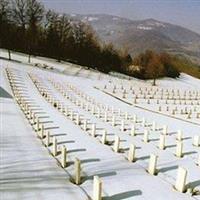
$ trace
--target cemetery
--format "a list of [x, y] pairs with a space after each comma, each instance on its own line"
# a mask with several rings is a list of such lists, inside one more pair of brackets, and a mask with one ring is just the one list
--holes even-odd
[[[32, 64], [27, 64], [23, 55], [15, 54], [15, 59], [21, 62], [1, 60], [1, 88], [9, 94], [9, 98], [2, 93], [0, 104], [2, 108], [2, 127], [1, 140], [5, 147], [0, 147], [3, 154], [1, 158], [1, 182], [0, 195], [5, 199], [20, 199], [33, 198], [32, 193], [38, 195], [38, 199], [100, 200], [147, 199], [200, 200], [200, 80], [196, 79], [185, 74], [179, 80], [165, 79], [157, 80], [156, 86], [152, 86], [151, 81], [143, 81], [133, 78], [118, 77], [102, 73], [76, 65], [65, 64], [54, 61], [36, 57], [32, 59]], [[41, 159], [36, 168], [34, 159]], [[13, 113], [15, 109], [15, 118], [11, 118], [9, 112]], [[52, 66], [51, 69], [47, 67], [43, 68], [37, 66]], [[12, 170], [9, 169], [9, 163], [12, 163]], [[28, 164], [27, 158], [33, 164]], [[21, 169], [21, 174], [17, 171]], [[12, 106], [13, 111], [9, 110]]]

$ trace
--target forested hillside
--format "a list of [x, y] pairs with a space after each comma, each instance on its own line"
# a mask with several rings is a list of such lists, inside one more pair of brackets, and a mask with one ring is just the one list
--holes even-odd
[[[64, 60], [101, 71], [107, 73], [111, 71], [115, 71], [144, 79], [157, 78], [167, 76], [175, 78], [179, 76], [179, 71], [183, 71], [199, 78], [199, 72], [196, 67], [192, 68], [193, 64], [187, 60], [173, 56], [171, 56], [165, 52], [159, 53], [149, 50], [139, 55], [135, 55], [133, 59], [125, 47], [120, 50], [116, 48], [117, 44], [107, 43], [102, 43], [91, 26], [85, 21], [77, 19], [71, 18], [70, 15], [57, 13], [52, 10], [46, 10], [41, 2], [34, 0], [0, 0], [0, 48], [8, 49], [9, 59], [12, 59], [12, 55], [11, 51], [17, 51], [29, 54], [28, 62], [31, 62], [31, 56], [36, 55], [53, 58], [59, 61]], [[135, 66], [139, 66], [138, 70], [135, 70]]]

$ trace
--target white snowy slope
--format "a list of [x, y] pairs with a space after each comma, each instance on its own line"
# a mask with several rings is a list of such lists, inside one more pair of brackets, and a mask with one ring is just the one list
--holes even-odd
[[[139, 199], [144, 200], [151, 199], [160, 200], [171, 199], [175, 200], [200, 199], [200, 193], [193, 196], [189, 193], [180, 193], [173, 188], [176, 181], [178, 165], [188, 170], [187, 184], [200, 191], [200, 167], [196, 163], [200, 148], [192, 145], [193, 136], [200, 135], [200, 126], [188, 122], [135, 107], [117, 99], [95, 88], [96, 87], [102, 88], [106, 83], [113, 82], [127, 84], [151, 86], [150, 81], [140, 81], [136, 79], [127, 80], [107, 75], [91, 70], [63, 63], [59, 63], [51, 59], [33, 57], [31, 62], [48, 64], [58, 70], [44, 70], [27, 63], [27, 56], [13, 53], [12, 58], [22, 63], [0, 59], [1, 81], [1, 93], [3, 97], [0, 98], [1, 110], [1, 145], [0, 198], [5, 199], [56, 199], [79, 200], [92, 198], [93, 176], [98, 175], [102, 181], [104, 200], [130, 200]], [[69, 165], [63, 170], [57, 163], [62, 159], [60, 154], [53, 158], [48, 152], [52, 152], [52, 145], [45, 149], [14, 100], [5, 91], [12, 95], [5, 71], [6, 67], [19, 75], [30, 99], [38, 105], [44, 113], [38, 115], [45, 118], [43, 122], [46, 129], [50, 128], [50, 134], [57, 137], [59, 151], [63, 145], [67, 148]], [[166, 150], [157, 149], [160, 131], [150, 131], [150, 143], [142, 142], [144, 129], [139, 122], [136, 126], [137, 136], [130, 136], [131, 120], [125, 120], [126, 131], [120, 131], [120, 124], [123, 116], [119, 117], [114, 128], [110, 122], [112, 115], [108, 112], [108, 122], [103, 121], [103, 112], [100, 118], [66, 98], [62, 94], [52, 83], [58, 84], [79, 101], [87, 101], [72, 90], [66, 90], [67, 84], [71, 84], [78, 90], [90, 96], [103, 105], [113, 107], [116, 112], [120, 108], [123, 113], [127, 112], [129, 116], [137, 115], [140, 121], [144, 116], [148, 125], [155, 121], [158, 129], [167, 124], [169, 133], [166, 139]], [[89, 131], [83, 131], [80, 126], [75, 124], [60, 111], [56, 109], [41, 95], [30, 77], [37, 77], [43, 87], [65, 106], [78, 113], [82, 119], [87, 119], [89, 123]], [[200, 89], [200, 80], [187, 75], [183, 74], [179, 80], [167, 79], [158, 80], [157, 85], [163, 88], [175, 87], [180, 89]], [[74, 176], [73, 160], [78, 157], [81, 161], [82, 183], [78, 186], [71, 183], [70, 178]], [[174, 155], [176, 148], [176, 132], [181, 129], [183, 133], [183, 158], [178, 158]], [[158, 154], [157, 176], [150, 175], [147, 171], [150, 153]], [[136, 144], [136, 162], [131, 163], [127, 159], [128, 150], [131, 144]], [[120, 152], [116, 153], [112, 149], [115, 136], [120, 136]], [[110, 145], [105, 145], [99, 142], [105, 129], [108, 134], [106, 139], [110, 141]], [[96, 124], [96, 137], [90, 136], [91, 124]], [[7, 51], [0, 51], [0, 57], [7, 58]]]
[[0, 139], [0, 199], [4, 199], [11, 200], [15, 199], [19, 200], [26, 199], [53, 199], [61, 198], [64, 199], [75, 199], [86, 200], [87, 196], [83, 190], [69, 182], [69, 178], [68, 174], [59, 168], [54, 159], [52, 159], [46, 150], [41, 144], [41, 143], [37, 138], [34, 132], [19, 108], [16, 104], [13, 98], [6, 79], [4, 69], [1, 64], [0, 73], [0, 85], [1, 89], [0, 102], [0, 111], [1, 123], [0, 130], [1, 130]]

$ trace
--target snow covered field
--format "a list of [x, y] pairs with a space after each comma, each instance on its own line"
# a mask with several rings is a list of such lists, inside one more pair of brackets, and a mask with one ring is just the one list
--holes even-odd
[[[173, 117], [188, 121], [188, 122], [195, 123], [200, 125], [200, 91], [199, 87], [198, 80], [194, 81], [194, 83], [189, 84], [185, 84], [181, 81], [181, 87], [180, 84], [171, 80], [172, 84], [168, 83], [168, 87], [159, 83], [158, 86], [148, 86], [142, 83], [134, 83], [131, 81], [127, 81], [122, 83], [115, 81], [110, 82], [102, 87], [97, 86], [97, 88], [130, 104], [146, 109]], [[181, 79], [183, 80], [187, 78], [187, 75], [182, 75]]]
[[[1, 59], [0, 63], [1, 77], [1, 95], [0, 99], [1, 109], [1, 145], [0, 198], [5, 199], [64, 199], [72, 200], [93, 199], [93, 177], [98, 176], [102, 182], [102, 195], [104, 200], [139, 199], [154, 199], [158, 200], [171, 199], [175, 200], [192, 199], [200, 199], [200, 168], [199, 164], [200, 146], [193, 146], [193, 138], [200, 135], [200, 119], [196, 117], [199, 112], [200, 99], [198, 95], [200, 91], [200, 81], [194, 78], [184, 74], [178, 80], [168, 79], [158, 80], [156, 88], [167, 90], [173, 89], [182, 92], [190, 90], [197, 92], [197, 99], [188, 99], [187, 102], [192, 102], [196, 106], [195, 113], [190, 119], [182, 118], [176, 113], [174, 115], [157, 112], [156, 105], [141, 102], [137, 104], [130, 104], [131, 98], [124, 98], [120, 88], [126, 89], [126, 95], [130, 90], [130, 86], [136, 91], [139, 87], [151, 89], [151, 81], [141, 81], [133, 78], [129, 80], [106, 75], [101, 73], [65, 63], [59, 63], [51, 59], [33, 57], [32, 62], [45, 64], [53, 67], [55, 69], [48, 70], [39, 68], [27, 63], [28, 58], [21, 54], [12, 54], [12, 58], [20, 62]], [[179, 166], [187, 170], [186, 189], [183, 194], [175, 189], [177, 174]], [[74, 184], [75, 170], [74, 162], [77, 157], [81, 162], [81, 177], [79, 185]], [[148, 172], [151, 153], [157, 156], [156, 170], [154, 175]], [[42, 131], [37, 131], [37, 126], [32, 123], [30, 111], [34, 113]], [[16, 101], [19, 94], [26, 105], [22, 111], [19, 106], [20, 100]], [[175, 155], [177, 151], [177, 145], [183, 145], [182, 156]], [[64, 146], [67, 153], [66, 166], [62, 166]], [[164, 149], [159, 148], [161, 136], [165, 138]], [[135, 150], [134, 159], [131, 161], [130, 152], [134, 145]], [[12, 78], [10, 81], [14, 92], [20, 91], [13, 95], [8, 78], [9, 74]], [[2, 50], [0, 56], [6, 58], [8, 53]], [[50, 144], [45, 146], [48, 133], [50, 137]], [[177, 109], [181, 109], [184, 105], [176, 103]], [[113, 96], [113, 84], [118, 88]], [[54, 143], [56, 138], [57, 142], [56, 154]], [[168, 102], [169, 110], [173, 106]], [[177, 138], [178, 132], [183, 134]], [[164, 133], [164, 126], [168, 128]]]

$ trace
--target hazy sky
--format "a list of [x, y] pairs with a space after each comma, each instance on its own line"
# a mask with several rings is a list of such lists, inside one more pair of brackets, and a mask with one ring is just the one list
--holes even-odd
[[45, 7], [53, 9], [63, 13], [92, 14], [108, 14], [115, 15], [128, 18], [135, 20], [141, 19], [152, 18], [163, 21], [183, 26], [199, 33], [200, 33], [200, 0], [41, 0], [45, 5]]

